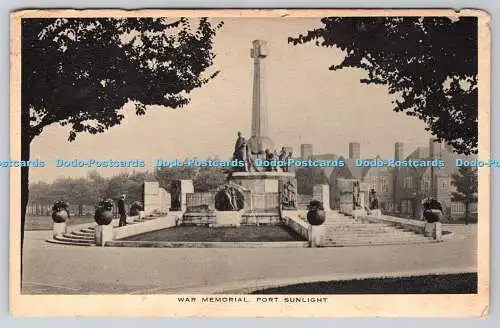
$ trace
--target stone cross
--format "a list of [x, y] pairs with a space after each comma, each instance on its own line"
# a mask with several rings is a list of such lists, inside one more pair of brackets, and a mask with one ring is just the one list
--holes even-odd
[[252, 43], [251, 56], [253, 60], [254, 75], [253, 82], [252, 116], [251, 137], [249, 141], [249, 146], [252, 153], [262, 152], [268, 147], [272, 152], [273, 146], [272, 142], [268, 137], [268, 125], [266, 101], [265, 59], [268, 55], [267, 42], [262, 40], [254, 40]]

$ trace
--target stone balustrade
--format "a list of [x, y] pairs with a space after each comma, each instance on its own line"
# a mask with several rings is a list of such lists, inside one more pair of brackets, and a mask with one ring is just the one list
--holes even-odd
[[304, 215], [303, 211], [283, 211], [282, 214], [283, 217], [287, 226], [294, 231], [304, 238], [308, 240], [310, 247], [320, 247], [324, 245], [326, 231], [324, 225], [316, 226], [311, 225], [304, 219]]
[[425, 236], [427, 237], [431, 237], [437, 241], [442, 241], [442, 225], [440, 222], [430, 223], [423, 221], [417, 220], [407, 219], [384, 215], [361, 215], [356, 217], [362, 221], [378, 223], [385, 223], [390, 224], [394, 226], [403, 228]]
[[[135, 224], [131, 224], [120, 227], [115, 226], [118, 220], [114, 220], [110, 225], [95, 225], [95, 241], [98, 246], [105, 246], [107, 242], [122, 239], [131, 236], [172, 227], [176, 225], [182, 214], [181, 212], [171, 212], [167, 215], [162, 217], [151, 219]], [[137, 222], [138, 216], [127, 217], [127, 223]]]

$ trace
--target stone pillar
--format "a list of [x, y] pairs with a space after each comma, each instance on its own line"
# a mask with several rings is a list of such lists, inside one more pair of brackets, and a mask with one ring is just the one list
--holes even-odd
[[313, 188], [313, 198], [322, 202], [324, 207], [325, 211], [327, 211], [331, 209], [330, 204], [330, 194], [329, 185], [325, 184], [323, 185], [315, 185]]
[[160, 207], [160, 211], [163, 213], [167, 213], [170, 208], [171, 204], [171, 196], [165, 189], [161, 188], [159, 188], [159, 193]]
[[317, 226], [310, 225], [308, 229], [308, 239], [310, 247], [321, 247], [324, 245], [325, 239], [325, 234], [326, 230], [324, 225], [315, 225]]
[[182, 213], [186, 210], [187, 206], [186, 195], [189, 193], [194, 193], [194, 186], [192, 180], [180, 180], [180, 193], [181, 209]]
[[431, 237], [437, 241], [441, 241], [442, 239], [442, 224], [439, 222], [430, 223], [426, 222], [424, 226], [424, 236], [429, 237]]
[[59, 236], [63, 236], [67, 231], [67, 222], [58, 223], [54, 222], [53, 223], [53, 235], [54, 237]]
[[95, 226], [95, 241], [98, 246], [105, 246], [105, 243], [113, 240], [113, 226], [114, 225], [111, 224], [107, 225], [99, 225]]
[[268, 55], [267, 42], [263, 40], [254, 40], [252, 43], [251, 56], [253, 59], [253, 71], [254, 69], [253, 83], [252, 114], [251, 136], [248, 142], [249, 151], [253, 154], [261, 153], [268, 149], [273, 152], [274, 146], [268, 135], [268, 122], [266, 104], [266, 96], [265, 59]]
[[161, 201], [159, 192], [160, 188], [159, 186], [159, 182], [155, 181], [146, 181], [143, 186], [144, 190], [144, 211], [147, 213], [151, 213], [155, 211], [161, 211]]

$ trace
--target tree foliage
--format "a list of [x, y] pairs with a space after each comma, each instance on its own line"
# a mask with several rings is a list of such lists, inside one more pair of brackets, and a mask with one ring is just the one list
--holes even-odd
[[191, 27], [191, 21], [185, 18], [174, 19], [160, 18], [88, 18], [63, 18], [59, 19], [22, 19], [22, 92], [23, 132], [28, 133], [31, 139], [40, 134], [45, 126], [56, 122], [70, 127], [69, 141], [74, 140], [78, 132], [99, 133], [118, 124], [125, 117], [119, 111], [128, 101], [136, 105], [136, 115], [144, 115], [149, 104], [173, 108], [182, 107], [189, 103], [188, 93], [206, 83], [218, 73], [205, 74], [213, 61], [212, 43], [217, 29], [223, 25], [213, 26], [207, 18], [202, 18], [197, 26]]
[[297, 192], [302, 195], [313, 195], [313, 189], [314, 185], [324, 184], [328, 184], [328, 179], [322, 169], [318, 167], [309, 167], [305, 168], [297, 168], [296, 172], [297, 186]]
[[453, 173], [451, 177], [452, 179], [452, 183], [456, 188], [457, 192], [452, 192], [452, 200], [463, 203], [465, 205], [466, 211], [465, 215], [468, 219], [469, 211], [469, 205], [472, 203], [477, 201], [478, 185], [478, 180], [477, 169], [475, 168], [464, 166], [460, 166], [457, 173]]
[[143, 185], [144, 181], [150, 181], [154, 180], [154, 174], [147, 172], [123, 173], [107, 178], [103, 177], [96, 171], [91, 171], [86, 178], [58, 178], [51, 183], [41, 182], [31, 184], [30, 189], [30, 204], [47, 205], [53, 204], [56, 201], [63, 200], [72, 205], [96, 205], [100, 200], [109, 198], [114, 199], [118, 199], [121, 194], [126, 194], [128, 202], [138, 201], [142, 201]]
[[227, 179], [227, 172], [225, 169], [217, 167], [161, 167], [156, 170], [155, 175], [156, 179], [160, 182], [160, 186], [170, 192], [172, 184], [171, 183], [175, 180], [192, 180], [195, 192], [204, 192], [212, 190], [224, 183]]
[[[195, 20], [184, 18], [29, 18], [21, 20], [21, 56], [22, 60], [21, 75], [21, 160], [30, 160], [30, 144], [35, 137], [41, 134], [46, 126], [57, 123], [70, 128], [68, 140], [72, 142], [81, 131], [96, 134], [119, 124], [125, 116], [119, 111], [127, 103], [134, 103], [137, 115], [144, 115], [153, 104], [173, 109], [183, 107], [189, 103], [189, 93], [205, 84], [216, 76], [218, 72], [208, 72], [215, 56], [212, 50], [216, 31], [222, 27], [222, 22], [213, 25], [208, 18], [200, 18], [196, 26], [190, 26]], [[23, 250], [24, 230], [29, 193], [29, 169], [23, 166], [21, 174], [21, 255]]]
[[426, 123], [426, 129], [438, 138], [453, 146], [457, 153], [468, 154], [477, 153], [478, 139], [478, 100], [477, 77], [478, 69], [477, 46], [477, 17], [460, 17], [456, 20], [446, 17], [326, 17], [321, 20], [324, 26], [309, 31], [304, 35], [289, 38], [289, 42], [295, 45], [312, 42], [321, 47], [337, 47], [346, 53], [341, 63], [332, 65], [329, 70], [338, 70], [346, 68], [356, 68], [365, 70], [368, 74], [360, 83], [386, 85], [390, 94], [394, 95], [394, 111], [417, 117]]
[[200, 192], [205, 192], [213, 190], [227, 181], [227, 175], [225, 170], [220, 168], [214, 167], [204, 167], [199, 169], [195, 177], [194, 178], [193, 183], [195, 191]]

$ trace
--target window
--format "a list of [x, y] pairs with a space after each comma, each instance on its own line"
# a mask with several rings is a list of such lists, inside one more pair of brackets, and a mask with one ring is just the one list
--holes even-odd
[[448, 181], [447, 179], [443, 179], [441, 182], [441, 186], [442, 190], [444, 190], [448, 189]]
[[382, 193], [386, 193], [389, 192], [389, 188], [387, 179], [385, 177], [381, 177], [380, 182], [380, 190]]
[[423, 192], [425, 193], [429, 193], [430, 191], [431, 180], [429, 176], [424, 176], [423, 179]]
[[473, 202], [475, 203], [470, 203], [469, 206], [469, 213], [472, 214], [477, 214], [477, 202]]
[[465, 213], [465, 205], [463, 203], [459, 202], [452, 202], [451, 205], [451, 210], [453, 214], [461, 214]]
[[406, 214], [410, 213], [411, 211], [411, 201], [409, 200], [402, 200], [401, 203], [401, 213]]
[[403, 188], [407, 190], [412, 189], [413, 185], [412, 187], [412, 177], [410, 176], [406, 177], [405, 177], [404, 181], [404, 185]]

